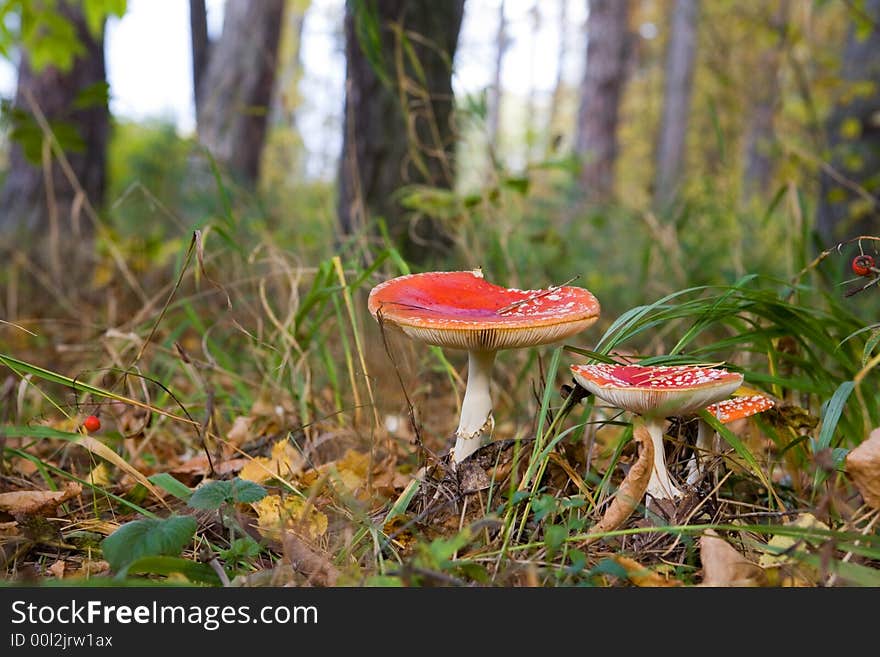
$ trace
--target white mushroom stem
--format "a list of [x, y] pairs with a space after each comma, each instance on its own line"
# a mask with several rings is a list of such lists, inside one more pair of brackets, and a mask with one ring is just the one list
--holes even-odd
[[699, 480], [703, 470], [701, 460], [706, 458], [710, 451], [718, 451], [720, 444], [719, 438], [713, 428], [700, 417], [698, 420], [698, 432], [693, 454], [691, 456], [687, 464], [687, 470], [688, 474], [686, 480], [688, 485], [694, 485]]
[[469, 351], [467, 384], [462, 406], [460, 422], [455, 434], [456, 442], [453, 451], [452, 462], [458, 464], [488, 441], [492, 428], [492, 402], [490, 390], [491, 372], [496, 355], [496, 351]]
[[651, 436], [654, 453], [654, 464], [646, 491], [650, 495], [656, 499], [674, 499], [683, 495], [673, 483], [667, 469], [663, 441], [663, 432], [665, 417], [658, 418], [645, 418], [645, 424]]

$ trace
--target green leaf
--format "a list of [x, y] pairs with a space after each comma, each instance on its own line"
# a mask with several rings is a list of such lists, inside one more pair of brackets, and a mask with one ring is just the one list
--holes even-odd
[[195, 509], [202, 510], [216, 510], [223, 506], [231, 496], [232, 492], [232, 486], [231, 481], [213, 481], [204, 484], [195, 490], [188, 502], [188, 506]]
[[169, 493], [175, 497], [184, 501], [189, 500], [193, 493], [191, 489], [178, 480], [169, 473], [159, 473], [148, 477], [149, 481], [161, 489]]
[[847, 400], [854, 389], [855, 385], [853, 381], [844, 381], [836, 390], [832, 396], [825, 409], [821, 428], [818, 439], [814, 445], [814, 453], [826, 448], [830, 447], [833, 435]]
[[568, 536], [568, 531], [566, 527], [556, 524], [545, 526], [544, 533], [544, 542], [548, 552], [548, 557], [556, 554]]
[[507, 177], [502, 182], [503, 185], [517, 192], [523, 196], [527, 196], [530, 186], [530, 179], [527, 177]]
[[217, 574], [208, 564], [196, 562], [179, 557], [171, 556], [147, 556], [139, 559], [130, 564], [121, 575], [144, 574], [170, 575], [176, 573], [180, 573], [187, 577], [190, 581], [214, 585], [221, 585], [220, 579]]
[[200, 486], [190, 497], [188, 504], [192, 508], [202, 510], [216, 510], [227, 503], [251, 503], [259, 500], [266, 496], [267, 492], [264, 487], [256, 483], [238, 478], [228, 481], [213, 481]]
[[261, 485], [251, 481], [235, 478], [232, 482], [232, 501], [235, 503], [251, 503], [256, 502], [264, 498], [267, 494], [267, 490]]
[[99, 37], [103, 31], [104, 22], [111, 14], [121, 18], [125, 13], [127, 4], [126, 0], [83, 0], [83, 11], [89, 31], [95, 37]]
[[172, 516], [166, 519], [142, 519], [124, 524], [101, 542], [104, 557], [115, 571], [122, 571], [126, 566], [143, 557], [150, 556], [177, 556], [192, 539], [197, 529], [196, 519], [188, 516]]
[[235, 539], [228, 549], [220, 551], [220, 555], [224, 561], [235, 562], [244, 559], [249, 559], [255, 557], [260, 553], [261, 549], [260, 545], [251, 536], [245, 536], [247, 537]]
[[87, 86], [79, 91], [72, 105], [74, 109], [86, 109], [94, 107], [106, 106], [109, 102], [110, 96], [110, 88], [109, 83], [101, 81]]

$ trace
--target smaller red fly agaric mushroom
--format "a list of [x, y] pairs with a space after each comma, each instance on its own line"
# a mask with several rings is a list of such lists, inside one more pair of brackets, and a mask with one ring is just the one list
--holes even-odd
[[[739, 396], [724, 400], [706, 407], [706, 411], [717, 418], [721, 423], [726, 424], [760, 413], [774, 406], [774, 400], [764, 395], [756, 394]], [[691, 486], [698, 481], [702, 473], [702, 469], [699, 462], [700, 457], [710, 451], [719, 452], [720, 444], [720, 438], [710, 425], [700, 418], [698, 424], [698, 432], [694, 452], [687, 464], [688, 473], [687, 482]]]
[[577, 383], [604, 401], [618, 408], [640, 415], [651, 435], [654, 455], [654, 465], [646, 492], [656, 499], [670, 499], [682, 496], [680, 490], [673, 484], [667, 469], [662, 440], [665, 417], [691, 414], [699, 409], [727, 397], [742, 384], [743, 375], [716, 368], [693, 366], [652, 366], [608, 364], [572, 365], [571, 370]]
[[490, 375], [496, 352], [502, 349], [531, 347], [555, 342], [579, 332], [593, 324], [599, 316], [600, 306], [595, 297], [586, 289], [568, 286], [553, 286], [544, 290], [524, 290], [504, 288], [487, 282], [479, 269], [474, 271], [432, 272], [402, 276], [387, 281], [372, 289], [368, 302], [369, 312], [380, 321], [398, 328], [411, 338], [437, 346], [468, 351], [468, 374], [452, 462], [458, 464], [487, 441], [493, 425]]

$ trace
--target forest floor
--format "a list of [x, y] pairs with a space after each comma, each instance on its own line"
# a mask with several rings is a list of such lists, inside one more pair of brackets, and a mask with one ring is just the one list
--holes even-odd
[[[819, 313], [741, 286], [742, 300], [725, 317], [761, 317], [775, 353], [746, 350], [726, 362], [747, 372], [745, 394], [760, 386], [777, 401], [772, 410], [732, 427], [727, 445], [708, 459], [706, 473], [677, 500], [657, 503], [641, 496], [635, 508], [610, 526], [600, 524], [639, 456], [630, 417], [589, 398], [569, 404], [577, 389], [568, 370], [603, 342], [592, 329], [560, 346], [501, 356], [494, 372], [494, 440], [456, 469], [446, 459], [459, 413], [466, 366], [463, 352], [432, 350], [395, 333], [382, 334], [365, 309], [365, 292], [382, 277], [369, 272], [345, 273], [340, 265], [274, 288], [269, 284], [227, 305], [226, 287], [188, 280], [143, 307], [89, 291], [70, 313], [51, 305], [3, 323], [0, 437], [0, 566], [9, 582], [135, 583], [142, 579], [215, 586], [457, 586], [821, 586], [880, 585], [877, 492], [880, 449], [851, 470], [844, 460], [873, 426], [877, 403], [867, 383], [875, 380], [873, 344], [862, 344], [862, 363], [830, 363], [814, 344], [833, 352], [838, 339]], [[667, 460], [674, 478], [683, 482], [696, 435], [696, 419], [671, 418], [666, 428]], [[720, 304], [714, 297], [678, 307], [686, 320]], [[802, 372], [816, 367], [821, 359], [828, 382], [823, 389]], [[729, 345], [745, 339], [740, 325], [717, 338]], [[631, 358], [632, 351], [605, 341], [611, 358]], [[830, 441], [834, 430], [852, 432], [856, 439]], [[842, 334], [860, 329], [840, 318]], [[693, 355], [718, 353], [720, 341]]]

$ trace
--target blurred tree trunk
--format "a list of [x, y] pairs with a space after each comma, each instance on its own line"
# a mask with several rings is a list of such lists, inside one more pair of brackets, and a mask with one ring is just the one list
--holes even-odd
[[537, 110], [537, 82], [536, 78], [537, 58], [537, 47], [538, 37], [541, 27], [541, 14], [538, 1], [535, 1], [528, 13], [532, 33], [529, 42], [529, 88], [526, 100], [525, 131], [525, 149], [524, 159], [526, 163], [530, 161], [539, 138], [536, 118]]
[[675, 0], [667, 46], [663, 109], [658, 138], [654, 192], [655, 205], [660, 208], [665, 206], [676, 196], [683, 166], [691, 96], [693, 74], [697, 44], [698, 0]]
[[545, 157], [555, 152], [563, 135], [563, 131], [557, 130], [557, 126], [564, 89], [564, 69], [569, 50], [568, 0], [560, 0], [558, 29], [560, 34], [557, 61], [557, 72], [551, 98], [547, 126], [547, 147], [545, 151]]
[[197, 116], [201, 110], [201, 98], [200, 90], [209, 58], [210, 43], [207, 26], [207, 13], [205, 0], [190, 0], [190, 22], [193, 82], [194, 97]]
[[[73, 25], [84, 49], [67, 72], [51, 65], [38, 71], [33, 69], [27, 55], [23, 53], [19, 64], [17, 87], [12, 116], [14, 129], [23, 137], [12, 141], [8, 169], [0, 195], [0, 242], [27, 246], [31, 256], [38, 265], [48, 264], [54, 282], [60, 281], [63, 275], [73, 274], [70, 268], [77, 250], [71, 247], [91, 231], [91, 223], [82, 216], [83, 201], [87, 199], [94, 207], [102, 206], [106, 183], [106, 156], [109, 128], [109, 113], [106, 95], [100, 88], [106, 81], [102, 23], [98, 36], [93, 35], [88, 28], [79, 3], [58, 2], [56, 11]], [[63, 167], [43, 143], [41, 163], [40, 130], [32, 113], [31, 99], [49, 123], [59, 141], [75, 182], [71, 182]], [[75, 131], [76, 139], [71, 143], [71, 131]], [[92, 93], [80, 94], [91, 87]], [[63, 244], [64, 256], [59, 251]]]
[[748, 119], [745, 141], [745, 166], [743, 174], [743, 200], [766, 193], [773, 174], [773, 159], [771, 150], [775, 137], [774, 120], [780, 98], [779, 75], [780, 63], [783, 55], [788, 27], [788, 17], [789, 3], [784, 1], [779, 4], [774, 16], [770, 19], [772, 28], [777, 35], [777, 43], [761, 52], [759, 67], [755, 74], [752, 105]]
[[494, 162], [498, 155], [498, 138], [500, 126], [500, 115], [502, 92], [502, 75], [504, 55], [509, 44], [509, 38], [507, 34], [507, 23], [505, 13], [505, 0], [500, 0], [498, 14], [498, 24], [495, 39], [495, 52], [492, 82], [489, 89], [488, 102], [488, 144], [490, 157]]
[[211, 45], [208, 64], [201, 84], [199, 110], [197, 119], [199, 138], [217, 160], [243, 181], [252, 185], [257, 181], [267, 126], [267, 118], [275, 80], [279, 41], [284, 11], [284, 0], [227, 0], [222, 34], [216, 44]]
[[[451, 121], [454, 106], [451, 73], [463, 12], [464, 0], [449, 0], [439, 3], [428, 0], [349, 0], [346, 5], [345, 29], [347, 72], [342, 155], [340, 159], [338, 209], [340, 231], [346, 236], [365, 229], [371, 221], [381, 217], [406, 258], [422, 263], [431, 255], [442, 253], [452, 245], [448, 232], [436, 218], [423, 215], [409, 216], [396, 194], [406, 185], [427, 185], [450, 190], [454, 182], [453, 150], [456, 135]], [[419, 63], [416, 68], [408, 55], [413, 52]], [[405, 49], [400, 35], [405, 36], [409, 50]]]
[[279, 50], [279, 63], [275, 88], [269, 111], [269, 126], [262, 157], [261, 186], [267, 190], [277, 189], [282, 190], [301, 184], [307, 172], [304, 144], [297, 122], [297, 115], [302, 99], [299, 89], [303, 69], [301, 44], [306, 13], [310, 4], [309, 0], [287, 0], [284, 23]]
[[582, 161], [581, 182], [586, 198], [600, 202], [610, 199], [614, 190], [614, 168], [617, 155], [617, 129], [619, 109], [625, 83], [629, 46], [629, 0], [589, 0], [589, 13], [587, 21], [587, 43], [585, 71], [581, 86], [575, 149]]
[[830, 153], [829, 166], [822, 171], [817, 216], [819, 235], [825, 247], [829, 247], [847, 238], [865, 234], [880, 235], [880, 102], [880, 22], [880, 0], [865, 0], [855, 21], [871, 24], [868, 32], [860, 34], [856, 24], [851, 25], [843, 56], [841, 76], [844, 87], [826, 124]]

